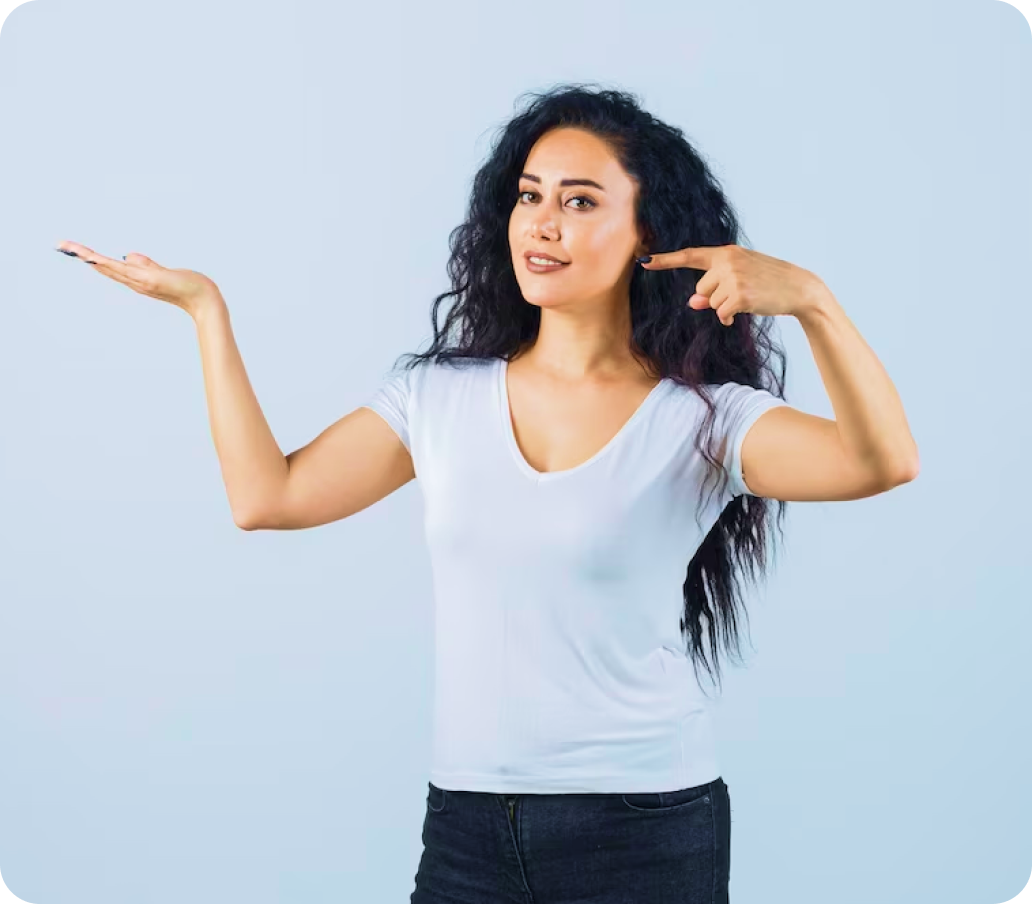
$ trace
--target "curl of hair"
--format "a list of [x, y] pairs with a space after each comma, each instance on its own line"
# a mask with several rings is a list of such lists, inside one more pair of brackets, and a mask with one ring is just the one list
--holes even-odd
[[[436, 296], [430, 316], [434, 337], [427, 352], [403, 354], [406, 369], [428, 361], [461, 366], [463, 360], [511, 359], [522, 347], [536, 339], [541, 309], [524, 300], [515, 275], [508, 238], [508, 221], [518, 198], [518, 179], [534, 143], [549, 130], [562, 127], [583, 129], [604, 140], [638, 188], [636, 215], [650, 249], [658, 252], [690, 247], [736, 244], [748, 247], [734, 209], [706, 163], [678, 128], [664, 123], [645, 111], [634, 94], [576, 83], [560, 85], [542, 93], [527, 92], [533, 100], [499, 131], [486, 161], [475, 174], [466, 220], [450, 233], [447, 271], [453, 289]], [[711, 452], [715, 406], [709, 393], [714, 384], [733, 382], [763, 389], [784, 399], [785, 353], [770, 338], [771, 319], [738, 312], [727, 328], [714, 316], [702, 316], [685, 304], [705, 272], [688, 268], [654, 271], [636, 268], [630, 286], [632, 353], [655, 373], [690, 388], [704, 401], [708, 413], [693, 443], [713, 472], [723, 472], [726, 487], [725, 447]], [[702, 639], [707, 638], [718, 685], [721, 681], [717, 637], [730, 657], [741, 663], [737, 611], [741, 605], [741, 584], [736, 569], [753, 579], [767, 567], [768, 521], [780, 530], [787, 502], [748, 495], [732, 498], [690, 560], [683, 585], [684, 613], [679, 623], [697, 678], [699, 660], [713, 677]], [[440, 329], [437, 324], [439, 307], [445, 298], [455, 298]], [[781, 361], [778, 374], [769, 364], [772, 357]], [[777, 503], [776, 520], [769, 504]], [[705, 430], [707, 447], [699, 441]]]

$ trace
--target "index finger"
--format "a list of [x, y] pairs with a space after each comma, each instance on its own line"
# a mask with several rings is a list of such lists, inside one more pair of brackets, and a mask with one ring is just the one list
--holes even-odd
[[663, 269], [686, 268], [709, 270], [712, 266], [716, 256], [724, 246], [697, 246], [695, 247], [688, 247], [673, 251], [651, 254], [652, 259], [641, 265], [648, 269]]

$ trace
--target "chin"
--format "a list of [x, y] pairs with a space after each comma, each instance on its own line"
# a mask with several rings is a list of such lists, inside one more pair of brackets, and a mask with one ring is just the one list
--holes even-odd
[[569, 301], [569, 295], [565, 293], [561, 295], [553, 293], [532, 292], [529, 294], [525, 292], [521, 292], [523, 299], [528, 303], [542, 308], [546, 308], [559, 306]]

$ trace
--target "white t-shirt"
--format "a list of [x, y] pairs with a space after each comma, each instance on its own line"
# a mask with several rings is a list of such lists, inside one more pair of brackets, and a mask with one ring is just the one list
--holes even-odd
[[424, 524], [432, 568], [436, 647], [432, 782], [443, 789], [508, 793], [628, 793], [673, 791], [719, 778], [708, 700], [699, 685], [679, 629], [687, 565], [731, 497], [751, 493], [741, 477], [741, 444], [748, 429], [765, 410], [789, 404], [766, 391], [733, 382], [711, 387], [716, 410], [714, 450], [726, 436], [730, 481], [722, 496], [711, 472], [703, 495], [710, 500], [696, 519], [706, 463], [691, 441], [707, 407], [697, 395], [669, 378], [662, 379], [616, 436], [588, 461], [570, 469], [540, 474], [527, 463], [514, 438], [505, 381], [507, 363], [501, 358], [450, 365], [420, 363], [414, 370], [394, 369], [365, 405], [381, 415], [409, 449], [424, 500]]

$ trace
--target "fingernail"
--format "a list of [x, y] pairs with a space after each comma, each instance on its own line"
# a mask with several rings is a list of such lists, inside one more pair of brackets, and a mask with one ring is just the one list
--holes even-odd
[[55, 249], [66, 255], [78, 257], [78, 255], [74, 252], [58, 248], [59, 249]]
[[650, 254], [645, 256], [636, 258], [636, 262], [643, 263], [647, 263], [651, 261], [652, 257]]

